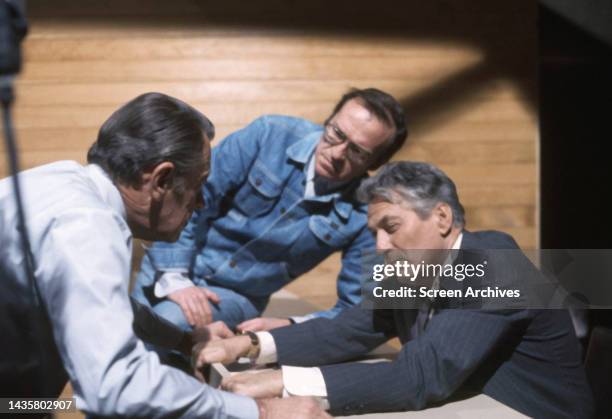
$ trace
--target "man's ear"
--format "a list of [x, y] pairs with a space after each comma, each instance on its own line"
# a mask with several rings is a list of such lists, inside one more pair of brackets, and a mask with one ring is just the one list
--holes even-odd
[[165, 161], [154, 167], [150, 175], [151, 196], [153, 200], [160, 201], [168, 191], [172, 190], [173, 182], [175, 175], [175, 167], [173, 163]]
[[447, 204], [441, 202], [436, 205], [433, 212], [438, 230], [442, 237], [446, 237], [450, 232], [452, 228], [453, 224], [453, 215], [451, 207]]

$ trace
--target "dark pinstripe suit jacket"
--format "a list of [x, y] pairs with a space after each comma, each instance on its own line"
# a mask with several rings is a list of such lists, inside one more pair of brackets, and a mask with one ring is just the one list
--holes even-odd
[[[593, 413], [593, 399], [580, 361], [578, 345], [568, 313], [562, 310], [516, 310], [494, 311], [441, 308], [432, 317], [423, 333], [411, 340], [408, 333], [419, 314], [414, 310], [366, 310], [356, 306], [346, 310], [334, 319], [318, 319], [271, 331], [277, 347], [279, 363], [283, 365], [306, 366], [320, 366], [326, 385], [332, 413], [343, 414], [420, 409], [463, 392], [482, 392], [521, 412], [534, 417], [591, 417]], [[477, 249], [518, 248], [511, 236], [494, 231], [472, 233], [464, 231], [461, 249]], [[403, 346], [396, 360], [390, 363], [365, 364], [361, 363], [339, 363], [364, 354], [394, 336], [399, 336]]]

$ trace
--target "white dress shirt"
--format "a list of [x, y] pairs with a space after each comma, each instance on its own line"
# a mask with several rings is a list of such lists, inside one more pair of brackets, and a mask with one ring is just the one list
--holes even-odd
[[[319, 400], [324, 408], [328, 408], [327, 393], [325, 382], [320, 369], [315, 367], [304, 367], [282, 366], [282, 372], [284, 389], [283, 396], [311, 396]], [[277, 362], [277, 351], [273, 336], [268, 332], [256, 332], [260, 342], [260, 352], [255, 364], [262, 365]], [[452, 250], [458, 250], [461, 246], [463, 234], [460, 233], [451, 247]], [[455, 254], [451, 252], [444, 264], [451, 263]], [[432, 288], [439, 289], [439, 278], [435, 279]], [[434, 314], [433, 310], [429, 310], [428, 315], [429, 319]]]
[[[119, 192], [101, 168], [95, 165], [82, 166], [75, 162], [62, 161], [23, 172], [20, 176], [33, 254], [36, 265], [36, 279], [49, 316], [51, 329], [41, 334], [42, 346], [50, 350], [56, 347], [61, 359], [47, 358], [45, 380], [56, 383], [65, 368], [72, 385], [78, 408], [92, 414], [149, 418], [156, 417], [257, 418], [258, 411], [254, 400], [210, 388], [178, 370], [160, 364], [157, 354], [146, 350], [142, 342], [134, 335], [132, 327], [133, 316], [128, 294], [132, 240], [122, 199]], [[2, 280], [12, 282], [27, 292], [26, 282], [10, 179], [3, 179], [0, 186], [0, 263], [9, 276]]]

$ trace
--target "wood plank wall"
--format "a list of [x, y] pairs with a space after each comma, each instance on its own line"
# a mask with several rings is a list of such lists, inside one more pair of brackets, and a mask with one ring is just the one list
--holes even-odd
[[[536, 72], [536, 0], [487, 1], [483, 0], [376, 1], [238, 1], [152, 0], [148, 1], [28, 0], [31, 29], [24, 46], [25, 69], [18, 82], [15, 117], [24, 168], [62, 159], [85, 161], [86, 151], [95, 138], [97, 129], [116, 107], [142, 92], [159, 91], [176, 96], [196, 106], [216, 123], [219, 140], [263, 113], [291, 114], [322, 122], [342, 93], [350, 87], [376, 86], [395, 95], [405, 105], [411, 124], [409, 143], [396, 158], [431, 161], [447, 172], [456, 182], [467, 213], [468, 229], [499, 229], [512, 234], [524, 249], [538, 246], [538, 160]], [[334, 300], [334, 279], [339, 259], [334, 257], [290, 288], [324, 306]], [[311, 279], [324, 277], [326, 285], [313, 290]], [[0, 176], [6, 175], [5, 154], [1, 151]]]
[[[283, 113], [323, 122], [340, 95], [350, 87], [376, 86], [393, 94], [405, 105], [410, 122], [410, 141], [395, 159], [427, 160], [438, 165], [456, 181], [466, 211], [468, 229], [500, 229], [513, 235], [524, 249], [538, 246], [538, 189], [536, 64], [536, 0], [493, 2], [484, 0], [376, 1], [297, 1], [277, 0], [241, 2], [232, 0], [222, 2], [186, 0], [163, 1], [29, 0], [30, 31], [24, 45], [25, 69], [18, 81], [15, 117], [24, 168], [64, 158], [82, 161], [102, 122], [119, 106], [142, 92], [159, 91], [174, 95], [196, 106], [213, 120], [217, 128], [217, 141], [263, 113]], [[313, 273], [327, 277], [337, 270], [337, 257]], [[0, 176], [6, 175], [3, 149], [0, 153]], [[298, 281], [296, 290], [308, 292], [307, 281]], [[334, 289], [327, 287], [320, 297], [327, 302]]]
[[[394, 94], [405, 104], [412, 124], [410, 142], [396, 158], [426, 160], [439, 165], [456, 181], [467, 212], [468, 229], [496, 228], [512, 233], [523, 247], [538, 246], [536, 191], [538, 187], [537, 124], [535, 89], [535, 2], [526, 0], [502, 2], [437, 0], [426, 2], [408, 1], [350, 2], [224, 1], [123, 1], [29, 0], [31, 30], [24, 46], [25, 70], [19, 79], [16, 123], [25, 168], [60, 159], [82, 160], [101, 123], [122, 103], [145, 91], [162, 91], [188, 101], [208, 115], [217, 124], [218, 140], [263, 113], [284, 113], [322, 122], [339, 96], [350, 86], [377, 86]], [[2, 174], [6, 175], [3, 153]]]
[[[16, 119], [24, 168], [60, 159], [82, 160], [101, 123], [121, 104], [144, 91], [162, 91], [190, 102], [209, 116], [217, 126], [218, 140], [263, 113], [285, 113], [322, 122], [339, 96], [349, 87], [377, 86], [394, 94], [405, 104], [412, 127], [409, 142], [396, 159], [428, 160], [440, 166], [455, 180], [466, 209], [469, 229], [501, 229], [514, 235], [521, 246], [529, 248], [538, 245], [537, 185], [538, 181], [535, 53], [536, 9], [534, 1], [489, 2], [482, 0], [412, 2], [383, 0], [375, 6], [365, 1], [344, 2], [226, 1], [221, 5], [211, 1], [123, 1], [29, 0], [31, 30], [24, 46], [25, 70], [18, 81]], [[3, 152], [1, 175], [6, 175]]]

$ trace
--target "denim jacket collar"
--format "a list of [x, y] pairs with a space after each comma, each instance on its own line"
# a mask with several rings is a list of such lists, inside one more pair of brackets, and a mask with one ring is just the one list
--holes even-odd
[[352, 209], [352, 204], [343, 200], [342, 200], [340, 196], [338, 196], [334, 198], [334, 209], [337, 214], [344, 220], [348, 220], [353, 208]]

